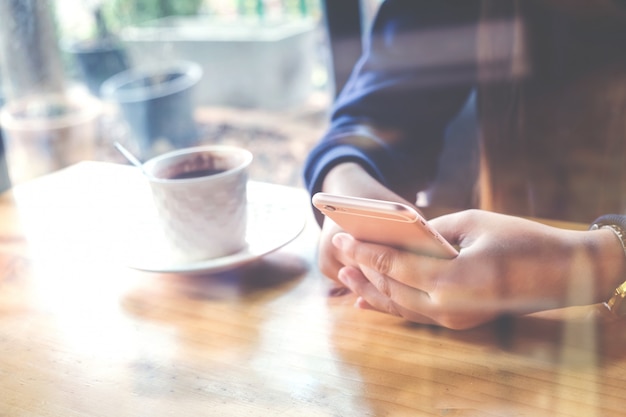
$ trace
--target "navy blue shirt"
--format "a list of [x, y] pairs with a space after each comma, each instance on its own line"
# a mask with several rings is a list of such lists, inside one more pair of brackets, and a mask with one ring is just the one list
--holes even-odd
[[325, 175], [335, 164], [355, 160], [382, 183], [411, 201], [417, 192], [426, 188], [435, 176], [447, 126], [459, 111], [473, 90], [477, 91], [482, 143], [483, 177], [479, 207], [514, 214], [588, 222], [604, 212], [626, 212], [626, 170], [622, 169], [626, 155], [626, 129], [623, 122], [626, 110], [626, 83], [626, 16], [610, 9], [575, 7], [567, 11], [568, 2], [549, 0], [386, 0], [381, 6], [373, 24], [370, 39], [348, 82], [334, 104], [328, 131], [308, 156], [304, 170], [305, 183], [311, 195], [319, 190]]
[[[437, 158], [442, 146], [444, 128], [466, 100], [475, 81], [475, 31], [480, 2], [471, 0], [458, 1], [406, 0], [384, 2], [373, 23], [371, 37], [350, 79], [334, 104], [330, 128], [319, 144], [309, 155], [305, 169], [305, 181], [311, 194], [320, 189], [322, 178], [332, 166], [345, 161], [357, 161], [379, 180], [393, 189], [408, 181], [414, 184], [416, 189], [425, 187], [435, 174]], [[371, 132], [369, 126], [394, 132], [396, 139], [386, 141]]]

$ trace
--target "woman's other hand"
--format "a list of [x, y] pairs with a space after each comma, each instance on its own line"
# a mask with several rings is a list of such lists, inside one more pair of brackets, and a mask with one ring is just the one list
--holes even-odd
[[[344, 264], [337, 272], [337, 278], [359, 296], [358, 306], [397, 315], [418, 323], [435, 324], [454, 329], [470, 328], [492, 320], [503, 314], [523, 314], [567, 306], [590, 304], [606, 300], [623, 277], [626, 264], [621, 246], [611, 230], [602, 230], [590, 232], [561, 229], [525, 219], [476, 210], [469, 210], [436, 218], [430, 222], [446, 239], [460, 248], [460, 253], [454, 260], [439, 259], [369, 243], [359, 242], [346, 233], [335, 234], [331, 238], [336, 262], [332, 270]], [[330, 235], [334, 232], [329, 228], [326, 232]]]
[[[357, 197], [379, 199], [413, 205], [388, 189], [367, 173], [365, 169], [356, 163], [349, 162], [337, 165], [326, 175], [322, 190], [328, 193]], [[337, 280], [337, 274], [342, 267], [350, 264], [350, 260], [343, 256], [332, 243], [333, 236], [343, 230], [329, 218], [325, 218], [323, 224], [320, 238], [318, 262], [321, 272], [328, 277]]]

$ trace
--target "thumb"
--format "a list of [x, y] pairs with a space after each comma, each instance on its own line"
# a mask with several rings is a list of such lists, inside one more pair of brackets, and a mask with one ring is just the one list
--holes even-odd
[[463, 219], [463, 212], [457, 212], [455, 213], [447, 214], [429, 220], [429, 224], [445, 239], [452, 245], [459, 247], [466, 232]]

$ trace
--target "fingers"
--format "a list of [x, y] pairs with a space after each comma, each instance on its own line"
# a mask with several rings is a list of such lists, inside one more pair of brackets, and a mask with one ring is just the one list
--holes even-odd
[[320, 238], [319, 248], [318, 265], [322, 273], [326, 276], [336, 281], [338, 272], [347, 262], [353, 262], [349, 259], [334, 246], [331, 241], [333, 236], [342, 230], [330, 219], [325, 219]]
[[400, 317], [400, 315], [395, 303], [387, 296], [381, 292], [363, 275], [359, 269], [352, 267], [344, 267], [339, 272], [338, 277], [341, 282], [365, 300], [373, 309]]
[[[371, 282], [372, 278], [364, 275], [359, 269], [352, 267], [344, 267], [339, 272], [338, 277], [341, 282], [353, 292], [359, 296], [356, 303], [356, 306], [363, 309], [373, 310], [401, 317], [417, 323], [428, 324], [436, 324], [435, 321], [426, 315], [419, 312], [420, 309], [429, 310], [428, 306], [429, 302], [428, 297], [425, 293], [412, 289], [407, 289], [406, 297], [401, 297], [405, 301], [413, 297], [411, 304], [408, 308], [396, 301], [393, 296], [389, 296], [379, 288]], [[402, 285], [391, 280], [378, 280], [379, 285], [383, 282], [390, 281], [390, 283], [384, 284], [393, 286]], [[394, 288], [389, 290], [395, 294], [400, 294], [405, 290], [398, 288]], [[414, 293], [409, 295], [408, 291]]]
[[367, 268], [383, 276], [387, 276], [410, 287], [429, 293], [435, 290], [437, 286], [437, 280], [446, 264], [447, 260], [417, 255], [404, 251], [394, 249], [386, 246], [366, 243], [356, 241], [353, 237], [345, 233], [339, 233], [332, 237], [332, 244], [347, 258], [352, 260], [353, 265], [357, 265], [362, 269]]

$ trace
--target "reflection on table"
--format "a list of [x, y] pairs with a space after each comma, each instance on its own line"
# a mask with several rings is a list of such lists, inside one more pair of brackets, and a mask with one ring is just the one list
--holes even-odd
[[[626, 323], [614, 319], [599, 306], [569, 309], [517, 318], [508, 318], [473, 330], [460, 332], [409, 324], [394, 317], [353, 308], [354, 296], [337, 291], [318, 271], [315, 262], [318, 229], [310, 214], [304, 233], [285, 247], [240, 268], [211, 275], [151, 273], [128, 269], [118, 251], [129, 237], [128, 220], [139, 206], [142, 180], [132, 168], [115, 164], [86, 162], [18, 186], [0, 197], [0, 415], [15, 416], [129, 416], [204, 415], [365, 416], [440, 415], [621, 416], [626, 398]], [[289, 188], [290, 198], [310, 210], [304, 190]]]

